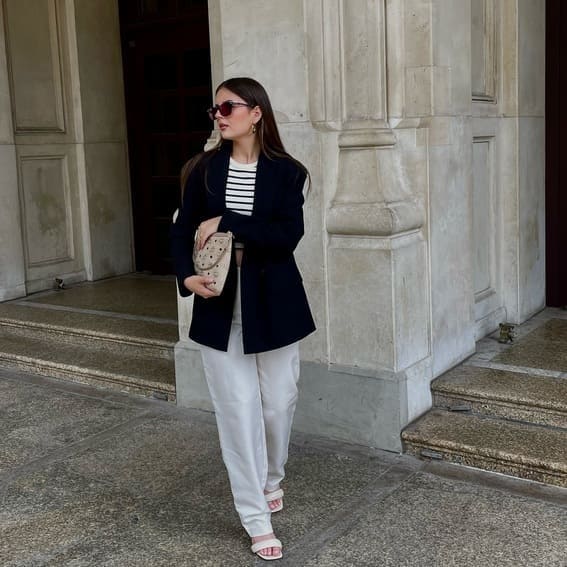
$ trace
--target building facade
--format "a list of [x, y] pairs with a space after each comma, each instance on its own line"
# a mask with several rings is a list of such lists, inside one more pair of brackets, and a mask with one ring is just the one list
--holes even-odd
[[[401, 429], [431, 406], [430, 381], [474, 352], [475, 341], [496, 329], [500, 322], [521, 323], [546, 305], [545, 116], [545, 0], [211, 0], [207, 2], [136, 0], [3, 0], [0, 4], [0, 300], [8, 300], [50, 287], [55, 276], [70, 282], [94, 280], [140, 269], [133, 180], [144, 160], [133, 158], [135, 95], [126, 50], [142, 47], [147, 28], [135, 18], [168, 9], [165, 19], [206, 13], [206, 19], [189, 35], [200, 38], [192, 59], [177, 68], [186, 75], [178, 93], [210, 100], [210, 89], [228, 76], [256, 77], [269, 90], [286, 148], [309, 168], [313, 182], [305, 207], [306, 234], [296, 254], [319, 330], [303, 342], [301, 396], [296, 416], [298, 429], [399, 452]], [[197, 347], [186, 338], [192, 301], [179, 299], [180, 340], [176, 348], [177, 403], [191, 407], [210, 408]], [[209, 92], [192, 87], [191, 75], [210, 71]], [[181, 134], [183, 153], [191, 146], [191, 127]], [[127, 10], [135, 11], [130, 27], [125, 25]], [[160, 177], [164, 184], [173, 177], [170, 171]], [[216, 139], [216, 132], [208, 132], [209, 144]], [[159, 112], [146, 105], [145, 113]]]

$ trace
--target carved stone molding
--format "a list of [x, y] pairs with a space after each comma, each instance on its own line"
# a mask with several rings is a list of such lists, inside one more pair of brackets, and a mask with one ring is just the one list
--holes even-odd
[[412, 186], [413, 182], [411, 175], [404, 173], [413, 169], [401, 152], [392, 150], [396, 140], [390, 131], [370, 130], [368, 131], [349, 131], [339, 134], [339, 164], [336, 194], [327, 215], [327, 229], [330, 234], [369, 236], [389, 236], [420, 228], [425, 220], [423, 209], [413, 195]]
[[322, 130], [338, 130], [380, 128], [387, 128], [386, 39], [386, 25], [385, 0], [360, 0], [355, 2], [342, 0], [306, 0], [304, 4], [307, 33], [307, 50], [310, 85], [310, 114], [313, 125]]
[[17, 134], [26, 133], [65, 132], [65, 118], [61, 37], [60, 6], [56, 0], [48, 0], [39, 3], [28, 0], [3, 0], [5, 19], [10, 80], [14, 113], [14, 126]]
[[[338, 131], [338, 170], [336, 190], [326, 220], [326, 228], [330, 234], [366, 236], [388, 236], [420, 228], [424, 222], [423, 208], [414, 195], [415, 179], [404, 171], [413, 169], [404, 162], [403, 148], [392, 149], [399, 144], [388, 118], [389, 73], [387, 57], [392, 57], [396, 67], [392, 75], [397, 83], [403, 78], [404, 57], [400, 55], [400, 42], [389, 41], [387, 30], [403, 30], [404, 11], [397, 5], [385, 0], [309, 0], [304, 3], [307, 32], [307, 47], [310, 83], [310, 118], [315, 127], [323, 131]], [[396, 100], [395, 108], [402, 108], [404, 104]]]
[[398, 203], [335, 203], [329, 212], [327, 223], [328, 232], [338, 235], [376, 236], [386, 237], [416, 229], [422, 226], [423, 219], [415, 203], [402, 202]]
[[71, 199], [67, 155], [28, 155], [20, 156], [21, 210], [23, 225], [23, 233], [27, 268], [39, 267], [71, 261], [75, 258]]
[[496, 103], [497, 66], [496, 45], [497, 40], [496, 5], [494, 0], [471, 0], [471, 40], [472, 100], [476, 102], [483, 102]]

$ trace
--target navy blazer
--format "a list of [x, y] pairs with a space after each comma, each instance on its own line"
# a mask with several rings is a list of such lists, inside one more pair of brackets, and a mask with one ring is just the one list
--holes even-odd
[[[183, 298], [192, 294], [183, 284], [184, 279], [195, 274], [192, 258], [193, 241], [198, 225], [209, 218], [222, 216], [218, 230], [222, 232], [231, 231], [244, 248], [241, 266], [241, 299], [244, 354], [257, 353], [283, 347], [301, 339], [316, 329], [293, 253], [304, 232], [303, 215], [303, 191], [306, 175], [292, 160], [284, 158], [271, 159], [260, 153], [257, 168], [252, 216], [247, 216], [225, 209], [225, 195], [231, 147], [228, 143], [214, 152], [205, 168], [197, 166], [191, 173], [184, 189], [183, 201], [178, 216], [171, 229], [172, 249], [179, 291]], [[195, 297], [189, 337], [198, 343], [227, 352], [236, 290], [236, 265], [234, 251], [229, 272], [222, 295], [210, 298]]]

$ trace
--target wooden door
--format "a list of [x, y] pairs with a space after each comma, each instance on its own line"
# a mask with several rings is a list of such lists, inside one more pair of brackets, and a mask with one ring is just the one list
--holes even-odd
[[567, 306], [567, 140], [563, 134], [567, 129], [567, 49], [566, 45], [567, 29], [567, 3], [563, 0], [547, 0], [546, 5], [546, 170], [546, 290], [547, 306]]
[[133, 209], [136, 270], [165, 275], [173, 271], [169, 250], [169, 228], [173, 212], [179, 205], [179, 172], [183, 164], [189, 157], [202, 150], [213, 127], [205, 111], [211, 106], [212, 96], [207, 0], [119, 0], [126, 97], [129, 155]]

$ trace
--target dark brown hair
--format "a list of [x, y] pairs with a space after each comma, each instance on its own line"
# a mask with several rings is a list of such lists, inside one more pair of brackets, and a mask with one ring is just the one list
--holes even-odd
[[[239, 96], [252, 108], [259, 106], [262, 112], [262, 117], [256, 125], [259, 144], [261, 153], [269, 159], [280, 158], [288, 159], [296, 164], [300, 170], [304, 172], [309, 180], [309, 187], [311, 183], [310, 174], [303, 164], [288, 154], [282, 143], [269, 97], [263, 86], [257, 81], [251, 78], [243, 77], [236, 77], [224, 81], [216, 88], [215, 95], [223, 87]], [[181, 171], [181, 183], [182, 193], [191, 173], [198, 167], [204, 171], [206, 185], [206, 167], [213, 154], [221, 148], [227, 146], [232, 146], [232, 141], [221, 138], [216, 146], [209, 150], [198, 154], [185, 163]]]

